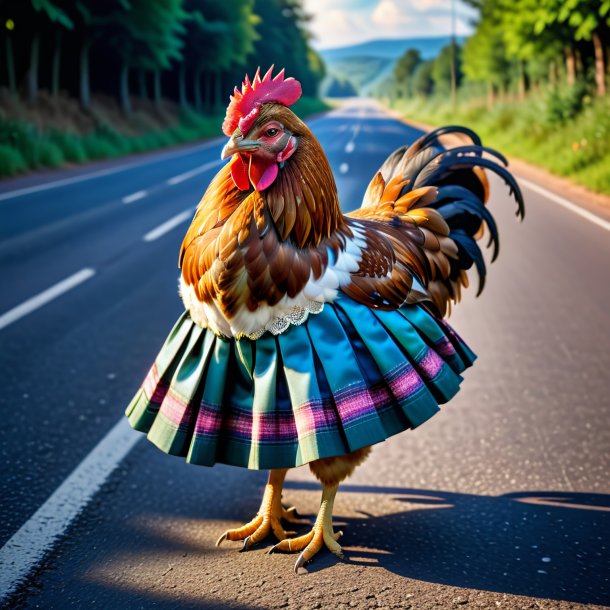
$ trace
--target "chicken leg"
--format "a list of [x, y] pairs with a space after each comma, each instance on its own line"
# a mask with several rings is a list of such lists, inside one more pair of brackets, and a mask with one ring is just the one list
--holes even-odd
[[343, 558], [341, 547], [337, 541], [342, 535], [341, 531], [334, 533], [332, 519], [333, 505], [338, 485], [323, 485], [323, 490], [320, 508], [314, 525], [310, 532], [300, 537], [284, 539], [270, 549], [269, 553], [278, 552], [301, 552], [294, 566], [295, 573], [325, 546], [333, 553], [339, 557]]
[[356, 467], [362, 463], [369, 455], [371, 447], [364, 447], [352, 453], [341, 456], [320, 459], [313, 461], [309, 464], [311, 471], [322, 484], [323, 489], [319, 512], [312, 530], [303, 536], [282, 540], [268, 552], [301, 552], [294, 566], [295, 572], [314, 557], [324, 546], [337, 556], [343, 558], [341, 547], [337, 541], [342, 535], [342, 531], [334, 532], [332, 522], [332, 516], [334, 501], [340, 483], [352, 474]]
[[296, 532], [285, 531], [281, 523], [281, 519], [291, 522], [297, 521], [298, 515], [294, 507], [288, 509], [284, 508], [281, 502], [281, 496], [284, 480], [288, 469], [278, 469], [270, 471], [268, 480], [259, 511], [251, 521], [240, 528], [228, 530], [220, 536], [215, 546], [219, 546], [226, 540], [234, 541], [243, 540], [242, 551], [247, 551], [265, 538], [272, 532], [280, 542]]

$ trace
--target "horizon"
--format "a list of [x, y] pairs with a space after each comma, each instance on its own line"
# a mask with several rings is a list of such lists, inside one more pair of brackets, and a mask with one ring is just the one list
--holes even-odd
[[[433, 38], [452, 35], [451, 19], [452, 0], [304, 0], [304, 9], [311, 17], [308, 27], [312, 34], [311, 45], [319, 51], [351, 46], [377, 40], [402, 40], [412, 38]], [[460, 0], [455, 0], [455, 32], [457, 36], [468, 36], [474, 32], [473, 23], [479, 12]]]
[[[415, 40], [432, 40], [442, 38], [447, 38], [452, 35], [448, 33], [446, 34], [439, 34], [428, 36], [422, 35], [416, 36], [372, 38], [349, 44], [342, 44], [338, 46], [324, 47], [316, 47], [317, 52], [349, 48], [376, 42], [401, 42]], [[458, 39], [467, 37], [466, 35], [458, 34], [456, 36]]]

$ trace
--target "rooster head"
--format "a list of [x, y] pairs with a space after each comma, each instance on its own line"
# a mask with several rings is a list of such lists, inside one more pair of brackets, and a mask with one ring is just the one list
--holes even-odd
[[233, 157], [231, 164], [231, 175], [237, 187], [242, 190], [253, 188], [259, 191], [267, 189], [275, 180], [283, 164], [297, 151], [299, 131], [303, 124], [287, 107], [295, 102], [301, 96], [301, 87], [299, 82], [292, 78], [285, 78], [283, 69], [272, 79], [273, 65], [261, 79], [259, 69], [251, 83], [247, 74], [240, 90], [236, 88], [229, 104], [223, 126], [223, 132], [231, 138], [222, 151], [222, 159]]

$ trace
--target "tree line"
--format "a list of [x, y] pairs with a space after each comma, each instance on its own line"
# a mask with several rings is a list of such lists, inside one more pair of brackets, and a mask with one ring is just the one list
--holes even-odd
[[130, 114], [132, 94], [159, 104], [163, 97], [174, 99], [183, 107], [192, 106], [199, 110], [221, 107], [228, 99], [228, 92], [243, 78], [245, 69], [251, 73], [258, 64], [264, 69], [280, 60], [288, 74], [300, 79], [305, 95], [316, 96], [319, 84], [326, 72], [322, 58], [311, 48], [307, 24], [309, 18], [298, 0], [5, 0], [0, 7], [2, 30], [2, 49], [5, 59], [1, 81], [14, 96], [21, 95], [34, 104], [38, 98], [40, 88], [47, 88], [54, 97], [62, 90], [78, 97], [83, 108], [90, 109], [92, 89], [118, 97], [123, 111]]
[[579, 82], [600, 96], [607, 95], [608, 55], [610, 40], [610, 0], [465, 0], [480, 11], [473, 35], [461, 45], [448, 45], [435, 59], [423, 61], [417, 50], [409, 49], [396, 63], [393, 75], [392, 94], [397, 97], [429, 96], [433, 94], [445, 95], [450, 91], [452, 75], [462, 90], [485, 91], [491, 104], [500, 96], [515, 95], [523, 99], [530, 90], [546, 85], [572, 87]]

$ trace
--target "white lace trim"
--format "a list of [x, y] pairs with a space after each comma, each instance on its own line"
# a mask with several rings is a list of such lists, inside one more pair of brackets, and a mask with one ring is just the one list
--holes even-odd
[[265, 332], [269, 331], [274, 335], [278, 335], [286, 331], [291, 324], [297, 326], [304, 323], [308, 318], [310, 314], [318, 314], [323, 310], [324, 304], [323, 302], [308, 300], [302, 305], [294, 305], [283, 315], [272, 318], [265, 326], [251, 333], [245, 333], [236, 338], [245, 337], [252, 340], [258, 340]]

